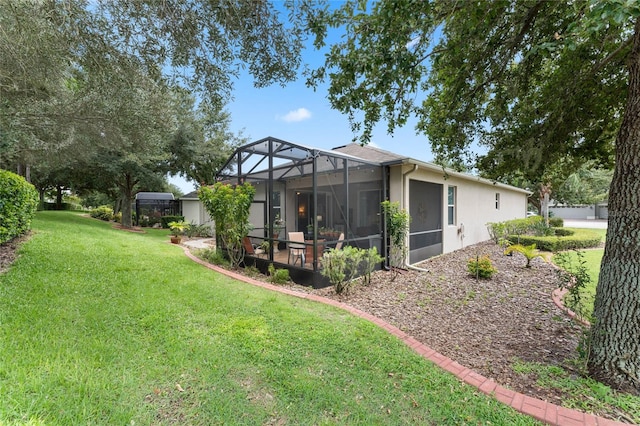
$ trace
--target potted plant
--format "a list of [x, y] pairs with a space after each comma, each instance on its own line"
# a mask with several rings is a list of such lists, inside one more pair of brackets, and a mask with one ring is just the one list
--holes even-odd
[[182, 221], [176, 221], [168, 223], [171, 234], [171, 242], [175, 244], [179, 244], [182, 238], [182, 234], [190, 227], [189, 223]]

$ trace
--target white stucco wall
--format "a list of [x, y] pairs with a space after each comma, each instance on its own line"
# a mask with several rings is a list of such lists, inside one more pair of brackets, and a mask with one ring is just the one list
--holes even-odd
[[208, 225], [213, 227], [213, 222], [200, 201], [198, 200], [183, 199], [181, 202], [182, 215], [185, 217], [185, 221], [189, 223], [194, 223], [198, 225]]
[[[490, 239], [486, 224], [490, 222], [496, 222], [526, 217], [528, 194], [524, 191], [479, 180], [473, 177], [465, 178], [452, 174], [445, 176], [444, 172], [425, 168], [420, 166], [414, 172], [414, 165], [407, 164], [393, 167], [390, 172], [390, 200], [400, 202], [401, 207], [408, 211], [409, 195], [409, 179], [418, 180], [442, 185], [442, 206], [443, 254], [457, 249]], [[456, 199], [455, 208], [456, 216], [454, 225], [448, 225], [448, 186], [456, 186]], [[500, 209], [496, 209], [496, 193], [500, 194]]]

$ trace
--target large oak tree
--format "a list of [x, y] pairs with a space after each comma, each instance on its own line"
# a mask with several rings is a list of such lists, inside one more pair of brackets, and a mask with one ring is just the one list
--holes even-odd
[[[233, 81], [246, 66], [258, 88], [275, 82], [283, 83], [295, 78], [300, 59], [301, 36], [294, 28], [286, 28], [274, 6], [266, 0], [166, 0], [133, 0], [88, 2], [81, 0], [54, 0], [37, 2], [18, 0], [13, 2], [0, 2], [0, 166], [24, 164], [36, 167], [46, 161], [47, 171], [78, 166], [78, 162], [54, 164], [52, 159], [65, 158], [59, 151], [77, 151], [83, 160], [94, 158], [96, 167], [103, 167], [104, 179], [110, 179], [121, 188], [123, 198], [130, 199], [136, 190], [136, 182], [147, 179], [148, 172], [160, 174], [172, 171], [189, 175], [210, 175], [219, 160], [207, 157], [206, 150], [226, 147], [228, 117], [219, 112], [220, 123], [209, 125], [208, 138], [198, 145], [201, 149], [184, 150], [181, 154], [192, 154], [198, 158], [180, 158], [180, 162], [171, 162], [169, 141], [185, 135], [186, 125], [179, 122], [185, 115], [167, 113], [165, 95], [170, 87], [179, 87], [197, 93], [202, 105], [212, 111], [221, 111], [232, 93]], [[129, 214], [124, 214], [123, 223], [129, 225]], [[189, 169], [175, 171], [176, 164]], [[122, 173], [116, 174], [120, 163]]]
[[[390, 132], [406, 123], [409, 117], [417, 117], [417, 130], [428, 136], [436, 156], [451, 163], [468, 162], [490, 178], [545, 184], [552, 172], [558, 182], [586, 163], [609, 166], [615, 161], [615, 170], [609, 194], [609, 228], [597, 292], [591, 339], [589, 370], [594, 377], [619, 388], [640, 391], [640, 3], [631, 0], [585, 1], [568, 2], [535, 0], [459, 1], [387, 0], [372, 3], [349, 0], [340, 6], [299, 3], [296, 14], [315, 37], [316, 48], [326, 47], [328, 28], [345, 32], [342, 39], [329, 47], [325, 65], [310, 73], [309, 85], [329, 80], [329, 98], [333, 107], [347, 114], [363, 142], [369, 141], [374, 124], [386, 120]], [[476, 156], [470, 148], [474, 142], [483, 146], [486, 152]]]

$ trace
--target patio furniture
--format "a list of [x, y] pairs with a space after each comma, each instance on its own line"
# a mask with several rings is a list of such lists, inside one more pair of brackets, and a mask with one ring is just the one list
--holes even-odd
[[[299, 258], [301, 262], [301, 267], [304, 267], [305, 259], [305, 255], [306, 247], [304, 239], [304, 232], [288, 232], [289, 248], [289, 256], [288, 263], [295, 265]], [[293, 263], [290, 262], [293, 258]]]
[[[321, 258], [324, 251], [325, 245], [324, 246], [325, 240], [323, 239], [318, 239], [317, 242], [317, 253], [316, 260], [319, 260]], [[310, 258], [313, 259], [313, 249], [314, 241], [312, 240], [305, 240], [306, 246], [306, 258]]]
[[263, 254], [267, 255], [266, 254], [266, 251], [260, 248], [258, 248], [252, 244], [250, 237], [248, 237], [248, 236], [243, 238], [243, 246], [247, 255], [256, 256], [260, 257], [259, 256]]

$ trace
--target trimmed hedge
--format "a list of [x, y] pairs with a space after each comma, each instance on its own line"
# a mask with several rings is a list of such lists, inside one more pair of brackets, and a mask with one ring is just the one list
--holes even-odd
[[555, 235], [558, 236], [570, 236], [575, 234], [575, 231], [571, 230], [572, 229], [558, 228], [554, 228]]
[[43, 202], [39, 207], [40, 210], [51, 211], [62, 210], [69, 211], [82, 210], [82, 208], [79, 204], [73, 203], [63, 202], [60, 207], [54, 202]]
[[549, 220], [549, 226], [552, 227], [557, 228], [561, 228], [565, 225], [564, 224], [563, 218], [557, 217], [550, 217]]
[[574, 231], [573, 235], [563, 236], [548, 236], [540, 237], [529, 235], [515, 235], [510, 235], [507, 239], [513, 244], [530, 245], [534, 243], [539, 250], [554, 252], [559, 251], [597, 247], [601, 242], [601, 238], [598, 234], [586, 229], [571, 229]]
[[31, 224], [38, 206], [38, 193], [34, 186], [26, 181], [24, 178], [14, 173], [4, 170], [0, 170], [0, 244], [4, 243], [11, 240], [16, 237], [26, 233], [31, 229]]

